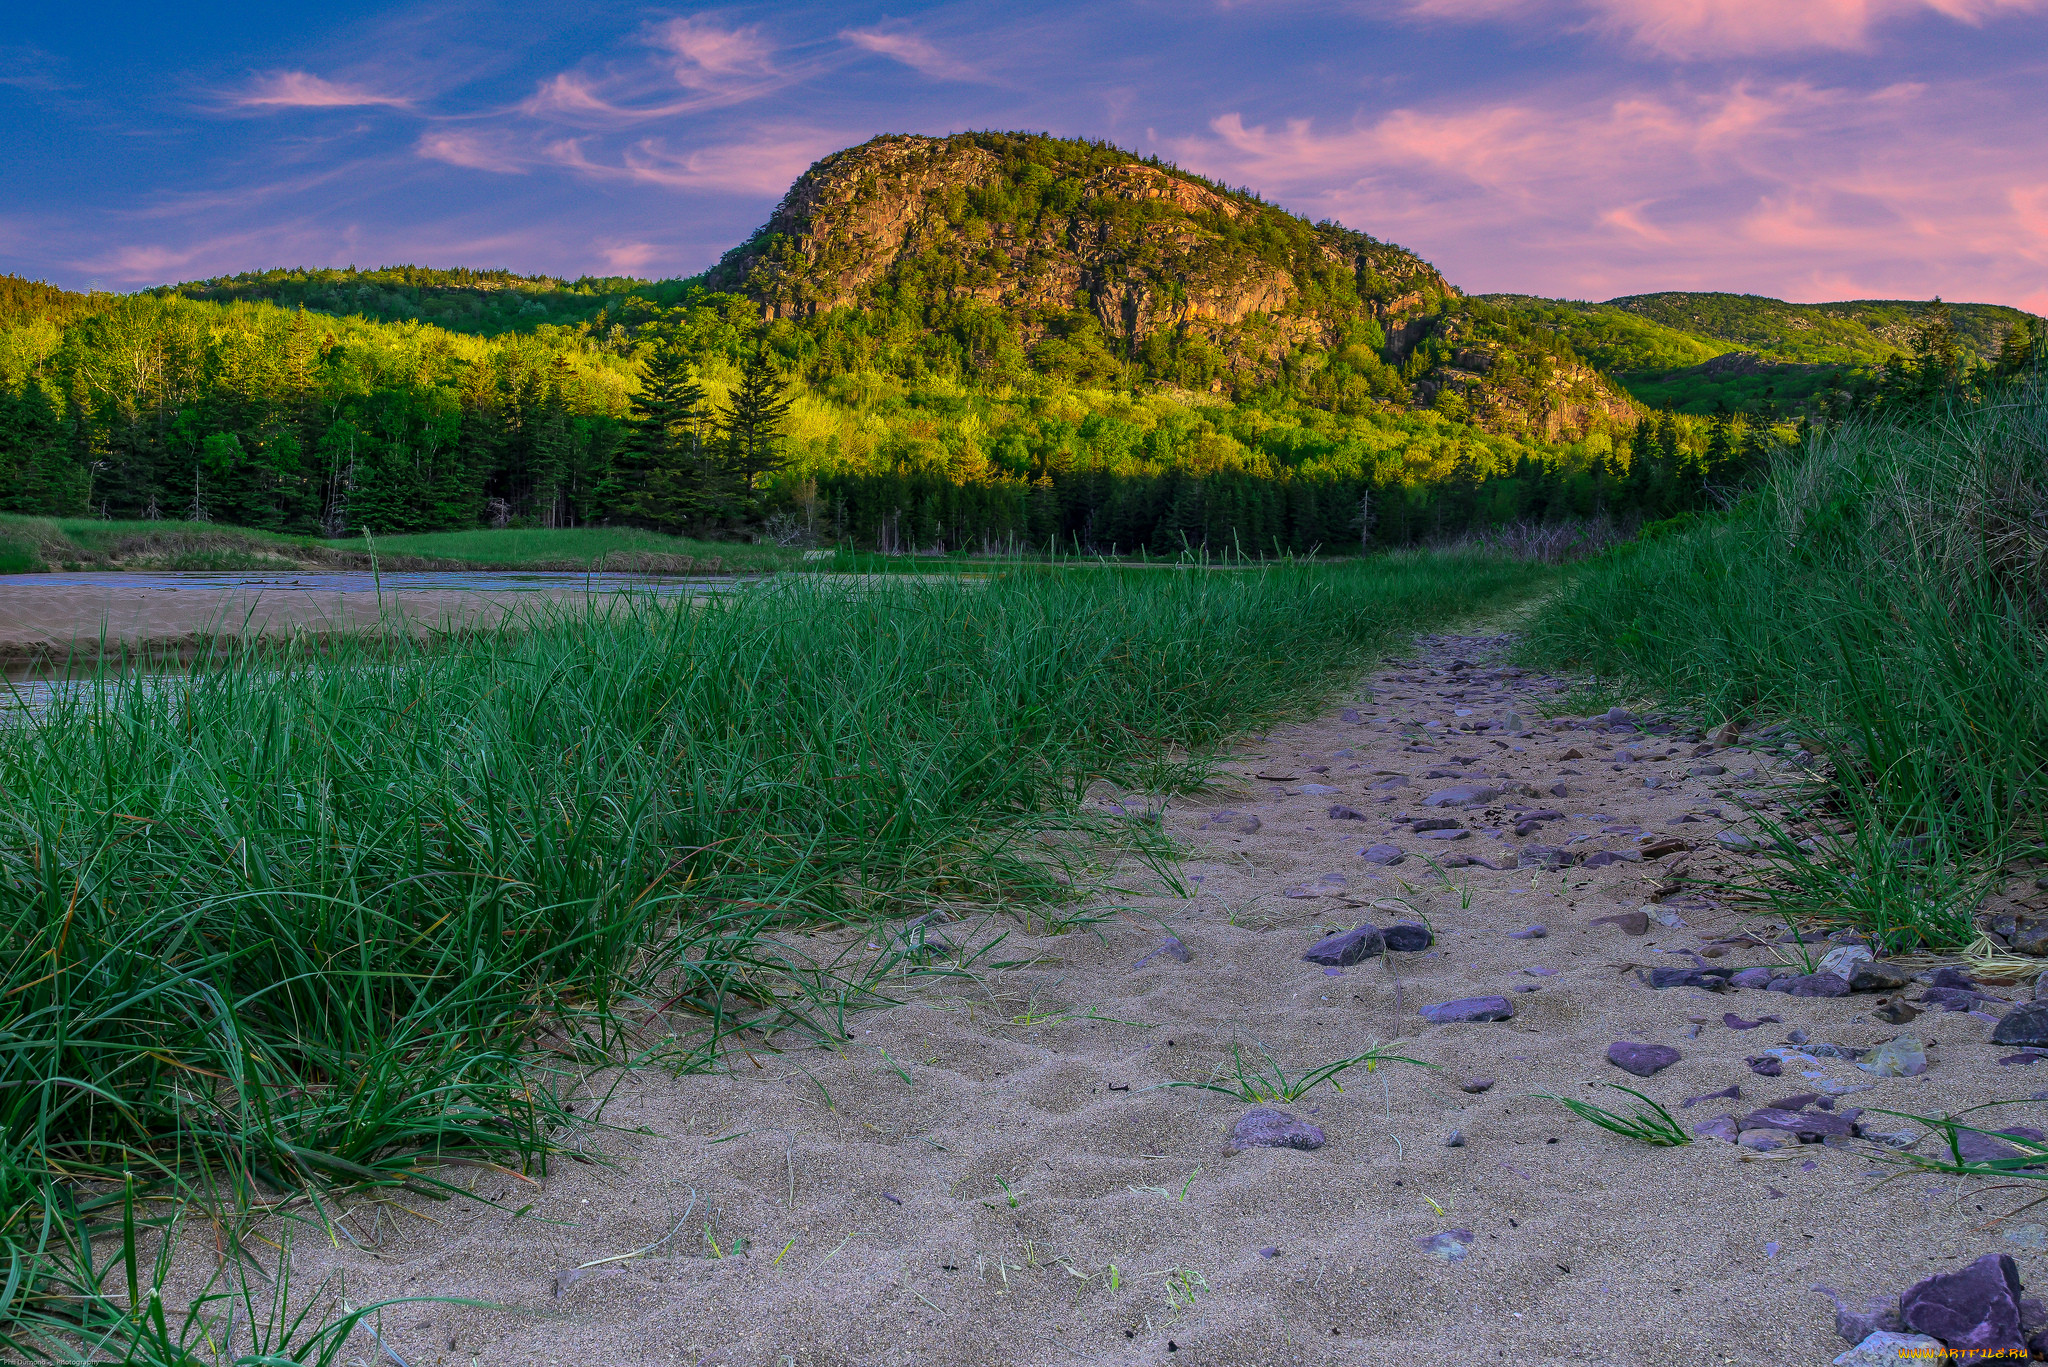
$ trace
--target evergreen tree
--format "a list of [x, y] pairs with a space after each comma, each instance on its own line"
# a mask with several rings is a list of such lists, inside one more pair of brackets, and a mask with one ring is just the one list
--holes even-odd
[[629, 432], [614, 455], [609, 479], [598, 495], [614, 514], [656, 526], [679, 526], [697, 518], [709, 507], [710, 493], [704, 478], [700, 424], [703, 417], [703, 393], [685, 352], [673, 339], [663, 338], [648, 356], [642, 373], [640, 392], [631, 398]]
[[2034, 320], [2022, 319], [2008, 329], [2002, 342], [1994, 373], [1999, 379], [2012, 379], [2030, 373], [2040, 356], [2041, 342]]
[[751, 502], [760, 477], [779, 468], [786, 462], [781, 447], [781, 430], [791, 403], [765, 345], [758, 345], [743, 369], [740, 384], [734, 389], [720, 419], [719, 462], [722, 473], [739, 484], [744, 497]]

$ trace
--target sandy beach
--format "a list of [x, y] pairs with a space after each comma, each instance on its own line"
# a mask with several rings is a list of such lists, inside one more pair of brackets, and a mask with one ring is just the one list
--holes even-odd
[[[893, 984], [900, 1006], [850, 1015], [841, 1046], [735, 1055], [730, 1074], [588, 1079], [605, 1123], [539, 1181], [472, 1169], [452, 1175], [492, 1202], [352, 1201], [344, 1238], [298, 1237], [297, 1280], [338, 1275], [349, 1301], [453, 1296], [497, 1309], [421, 1301], [383, 1311], [378, 1333], [407, 1364], [484, 1365], [1221, 1364], [1596, 1363], [1624, 1367], [1825, 1363], [1844, 1350], [1822, 1283], [1860, 1301], [1999, 1251], [2042, 1282], [2048, 1238], [2035, 1213], [1994, 1221], [2030, 1194], [1898, 1170], [1883, 1143], [1858, 1138], [1754, 1152], [1717, 1138], [1653, 1149], [1577, 1120], [1543, 1092], [1630, 1108], [1615, 1081], [1662, 1101], [1688, 1127], [1792, 1098], [1923, 1113], [2046, 1092], [2048, 1075], [1998, 1063], [1988, 1016], [1928, 1009], [1908, 1026], [1886, 1025], [1868, 993], [1834, 999], [1644, 985], [1640, 969], [1785, 962], [1790, 946], [1725, 942], [1761, 925], [1693, 896], [1652, 900], [1682, 858], [1697, 877], [1737, 866], [1714, 837], [1743, 825], [1734, 794], [1766, 801], [1781, 756], [1740, 741], [1703, 759], [1691, 737], [1545, 721], [1537, 709], [1566, 683], [1501, 668], [1499, 639], [1439, 638], [1364, 684], [1356, 701], [1243, 749], [1214, 793], [1167, 808], [1182, 896], [1134, 861], [1088, 907], [1097, 920], [1056, 934], [991, 915], [932, 923], [957, 970]], [[1284, 1108], [1323, 1134], [1320, 1148], [1226, 1148], [1249, 1103], [1212, 1091], [1161, 1086], [1227, 1075], [1234, 1047], [1268, 1051], [1291, 1075], [1378, 1046], [1416, 1061], [1344, 1072]], [[1427, 923], [1432, 946], [1325, 969], [1301, 956], [1329, 932], [1400, 920]], [[1423, 796], [1461, 783], [1501, 789], [1499, 798], [1450, 812], [1471, 834], [1427, 841], [1393, 819], [1430, 814]], [[1820, 1045], [1870, 1049], [1899, 1035], [1923, 1040], [1932, 1065], [1921, 1077], [1877, 1077]], [[1422, 1007], [1498, 994], [1512, 1019], [1433, 1025]], [[1680, 1060], [1644, 1079], [1606, 1059], [1616, 1040], [1671, 1047]], [[1529, 847], [1615, 851], [1615, 862], [1547, 871]], [[1507, 807], [1559, 813], [1517, 837]], [[2040, 1120], [2039, 1102], [1999, 1111], [1998, 1125]], [[1597, 920], [1644, 909], [1643, 934]], [[1403, 851], [1392, 866], [1360, 857], [1376, 844]], [[1781, 1076], [1759, 1077], [1746, 1060], [1777, 1057]], [[1680, 840], [1700, 850], [1630, 858]], [[812, 951], [869, 946], [820, 936]]]

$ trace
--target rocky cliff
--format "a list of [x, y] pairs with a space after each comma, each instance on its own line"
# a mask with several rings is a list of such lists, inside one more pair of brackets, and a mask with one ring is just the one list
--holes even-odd
[[[989, 328], [1005, 333], [976, 354], [998, 355], [1005, 342], [1040, 370], [1082, 364], [1091, 345], [1162, 380], [1236, 392], [1302, 371], [1320, 373], [1341, 403], [1426, 404], [1447, 388], [1489, 390], [1481, 371], [1461, 370], [1441, 346], [1417, 358], [1426, 340], [1455, 334], [1462, 294], [1415, 253], [1334, 223], [1310, 223], [1254, 196], [1102, 144], [1011, 134], [966, 134], [946, 138], [888, 135], [823, 158], [799, 179], [763, 227], [710, 271], [706, 284], [752, 297], [769, 318], [818, 322], [843, 309], [891, 311], [933, 330]], [[1512, 404], [1480, 403], [1505, 425], [1558, 430], [1563, 407], [1531, 392]], [[1597, 402], [1573, 404], [1565, 426], [1580, 426], [1595, 412], [1628, 414], [1627, 403], [1608, 391]], [[1587, 370], [1586, 382], [1599, 391], [1605, 382]]]

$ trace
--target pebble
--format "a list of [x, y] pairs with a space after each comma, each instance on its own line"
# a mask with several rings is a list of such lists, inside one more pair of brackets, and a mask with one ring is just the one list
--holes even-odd
[[1328, 807], [1328, 818], [1332, 820], [1364, 820], [1368, 819], [1367, 815], [1353, 808], [1339, 804]]
[[1782, 1023], [1781, 1018], [1775, 1015], [1764, 1015], [1753, 1021], [1745, 1021], [1733, 1013], [1725, 1013], [1723, 1019], [1724, 1026], [1734, 1030], [1745, 1031], [1757, 1028], [1767, 1023]]
[[1446, 1135], [1442, 1142], [1444, 1147], [1464, 1147], [1465, 1141], [1462, 1132], [1454, 1129]]
[[1261, 1106], [1250, 1110], [1234, 1124], [1227, 1152], [1235, 1152], [1254, 1147], [1312, 1150], [1321, 1148], [1326, 1142], [1325, 1132], [1318, 1126], [1299, 1119], [1281, 1107]]
[[1425, 927], [1409, 922], [1397, 922], [1381, 929], [1381, 933], [1387, 949], [1397, 952], [1411, 953], [1429, 949], [1434, 942], [1432, 933]]
[[1434, 792], [1422, 799], [1422, 805], [1428, 807], [1440, 807], [1478, 802], [1489, 802], [1502, 795], [1502, 790], [1496, 787], [1472, 785], [1460, 785]]
[[1783, 992], [1796, 998], [1837, 997], [1849, 995], [1850, 989], [1847, 981], [1833, 973], [1819, 972], [1773, 979], [1767, 990]]
[[1647, 934], [1650, 921], [1647, 913], [1639, 910], [1596, 918], [1588, 923], [1589, 926], [1612, 925], [1633, 936], [1641, 936]]
[[1501, 1021], [1512, 1019], [1514, 1012], [1512, 1004], [1502, 995], [1461, 999], [1421, 1007], [1418, 1014], [1430, 1022], [1438, 1024]]
[[1758, 966], [1740, 970], [1729, 979], [1731, 985], [1741, 988], [1760, 990], [1766, 988], [1772, 979], [1772, 970], [1770, 966]]
[[2026, 1349], [2020, 1330], [2021, 1288], [2015, 1262], [2005, 1254], [1986, 1254], [1959, 1271], [1932, 1276], [1911, 1287], [1900, 1297], [1900, 1312], [1905, 1330], [1933, 1337], [1952, 1350], [1974, 1350], [1977, 1360], [1988, 1361], [1993, 1353], [2010, 1353], [2023, 1360]]
[[1746, 1064], [1753, 1073], [1759, 1076], [1770, 1077], [1780, 1076], [1782, 1072], [1782, 1064], [1777, 1058], [1764, 1055], [1747, 1058]]
[[1855, 1066], [1864, 1071], [1879, 1077], [1900, 1076], [1915, 1076], [1925, 1072], [1929, 1066], [1924, 1047], [1919, 1039], [1902, 1037], [1879, 1046], [1864, 1060], [1857, 1062]]
[[1668, 1046], [1616, 1040], [1607, 1050], [1606, 1057], [1610, 1063], [1638, 1077], [1648, 1077], [1679, 1061], [1681, 1057], [1679, 1051]]
[[2017, 1004], [2002, 1018], [1992, 1035], [1992, 1043], [2010, 1046], [2048, 1046], [2048, 1002], [2036, 1001]]
[[1899, 1367], [1903, 1364], [1941, 1360], [1943, 1346], [1940, 1341], [1920, 1334], [1903, 1334], [1880, 1330], [1870, 1334], [1855, 1346], [1832, 1360], [1832, 1367]]
[[1390, 844], [1375, 844], [1360, 851], [1361, 856], [1369, 863], [1384, 866], [1391, 866], [1401, 863], [1405, 858], [1405, 852], [1398, 847]]
[[1483, 1093], [1495, 1085], [1495, 1078], [1484, 1076], [1474, 1076], [1466, 1079], [1461, 1085], [1461, 1090], [1471, 1094]]
[[1475, 1241], [1470, 1229], [1456, 1229], [1413, 1240], [1417, 1246], [1431, 1258], [1447, 1263], [1463, 1261], [1467, 1257], [1470, 1245]]
[[1832, 974], [1843, 979], [1846, 984], [1855, 976], [1856, 964], [1873, 962], [1875, 955], [1867, 948], [1860, 945], [1841, 945], [1829, 951], [1818, 964], [1818, 972]]
[[1520, 940], [1538, 939], [1547, 937], [1547, 929], [1542, 925], [1532, 925], [1524, 930], [1510, 933], [1508, 938]]

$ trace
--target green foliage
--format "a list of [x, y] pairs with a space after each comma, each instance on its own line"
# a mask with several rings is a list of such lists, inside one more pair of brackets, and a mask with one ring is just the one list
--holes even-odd
[[1292, 1102], [1326, 1081], [1341, 1093], [1340, 1075], [1354, 1067], [1363, 1067], [1369, 1074], [1385, 1063], [1402, 1063], [1424, 1067], [1435, 1066], [1407, 1057], [1385, 1053], [1378, 1044], [1367, 1051], [1312, 1067], [1293, 1077], [1263, 1045], [1257, 1049], [1262, 1062], [1247, 1063], [1241, 1044], [1232, 1044], [1232, 1064], [1227, 1074], [1220, 1068], [1213, 1079], [1201, 1082], [1173, 1081], [1156, 1085], [1160, 1088], [1193, 1088], [1217, 1092], [1250, 1103], [1277, 1101]]
[[[1113, 570], [1020, 571], [975, 585], [882, 581], [860, 589], [794, 576], [695, 605], [624, 598], [541, 614], [520, 628], [435, 646], [403, 634], [325, 653], [229, 646], [180, 673], [108, 675], [53, 692], [34, 724], [0, 727], [0, 927], [11, 946], [0, 1009], [0, 1242], [13, 1260], [0, 1315], [20, 1349], [59, 1317], [117, 1343], [162, 1301], [72, 1292], [104, 1279], [104, 1251], [144, 1197], [159, 1211], [200, 1199], [234, 1239], [251, 1204], [338, 1185], [387, 1185], [432, 1199], [448, 1157], [543, 1169], [572, 1125], [587, 1070], [630, 1059], [715, 1068], [736, 1036], [755, 1053], [845, 1037], [844, 1012], [872, 1001], [901, 951], [867, 964], [819, 965], [777, 930], [922, 911], [936, 899], [1018, 905], [1063, 895], [1037, 835], [1082, 836], [1081, 799], [1098, 780], [1151, 787], [1203, 782], [1210, 747], [1307, 707], [1414, 629], [1543, 585], [1541, 573], [1503, 562], [1410, 556], [1349, 564], [1162, 575]], [[665, 1033], [648, 1033], [647, 1001], [664, 1002]]]
[[2015, 308], [1986, 304], [1942, 305], [1940, 301], [1855, 301], [1813, 304], [1793, 304], [1752, 295], [1671, 292], [1618, 298], [1598, 307], [1623, 310], [1661, 325], [1784, 361], [1832, 366], [1870, 366], [1911, 350], [1915, 334], [1933, 312], [1945, 306], [1953, 317], [1957, 344], [1977, 358], [1995, 356], [2006, 331], [2029, 316]]
[[1622, 1091], [1648, 1106], [1648, 1112], [1640, 1108], [1626, 1116], [1588, 1102], [1546, 1094], [1537, 1094], [1538, 1098], [1557, 1102], [1579, 1117], [1609, 1131], [1654, 1147], [1676, 1147], [1692, 1143], [1691, 1137], [1666, 1108], [1634, 1089], [1617, 1084], [1607, 1084], [1613, 1089]]
[[[1535, 657], [1594, 670], [1630, 689], [1661, 693], [1710, 717], [1798, 716], [1802, 741], [1828, 756], [1834, 774], [1817, 825], [1787, 830], [1773, 886], [1785, 912], [1865, 928], [1901, 951], [1919, 945], [1958, 947], [1972, 937], [1971, 912], [2004, 861], [2039, 849], [2048, 808], [2038, 777], [2048, 762], [2048, 546], [2036, 511], [2048, 498], [2048, 400], [2037, 375], [1983, 403], [1958, 395], [1933, 408], [1880, 409], [1813, 433], [1801, 449], [1788, 451], [1759, 493], [1727, 513], [1594, 563], [1537, 622], [1530, 641]], [[1837, 840], [1838, 820], [1854, 833]]]

